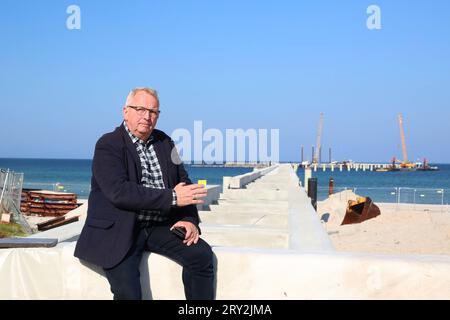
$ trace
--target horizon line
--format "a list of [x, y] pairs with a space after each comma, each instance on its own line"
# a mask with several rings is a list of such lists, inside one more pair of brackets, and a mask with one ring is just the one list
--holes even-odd
[[[4, 159], [13, 160], [88, 160], [92, 161], [94, 158], [47, 158], [25, 157], [0, 157], [0, 160]], [[216, 162], [217, 164], [232, 163], [266, 163], [270, 161], [265, 162], [243, 161], [235, 161], [233, 162]], [[370, 164], [391, 163], [389, 162], [382, 161], [374, 162], [362, 161], [350, 160], [354, 163], [365, 163]], [[203, 159], [199, 161], [197, 160], [193, 160], [190, 162], [182, 162], [185, 164], [203, 164]], [[281, 160], [277, 163], [301, 163], [301, 161]], [[450, 164], [450, 162], [429, 162], [429, 164]], [[214, 161], [212, 162], [205, 162], [204, 164], [211, 165]], [[329, 162], [322, 162], [317, 165], [324, 164], [329, 164]], [[350, 161], [348, 160], [343, 160], [339, 162]], [[275, 163], [277, 162], [271, 161]]]

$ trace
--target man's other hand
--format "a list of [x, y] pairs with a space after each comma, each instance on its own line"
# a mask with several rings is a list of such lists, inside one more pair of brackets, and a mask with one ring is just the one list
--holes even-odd
[[207, 191], [204, 185], [194, 184], [187, 185], [183, 182], [177, 185], [174, 189], [177, 196], [177, 206], [181, 207], [193, 204], [203, 204], [204, 202], [202, 198], [206, 197]]
[[170, 229], [171, 230], [176, 227], [181, 227], [185, 229], [186, 231], [186, 235], [184, 241], [183, 239], [183, 243], [190, 247], [191, 244], [195, 244], [198, 242], [199, 238], [199, 231], [197, 227], [192, 223], [187, 221], [179, 221], [173, 225]]

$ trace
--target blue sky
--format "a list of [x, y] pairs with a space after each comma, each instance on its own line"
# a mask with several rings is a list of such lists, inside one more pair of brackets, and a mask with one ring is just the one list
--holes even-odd
[[[324, 126], [322, 138], [323, 160], [328, 160], [328, 148], [332, 147], [334, 160], [389, 162], [393, 155], [402, 158], [397, 113], [403, 113], [409, 158], [413, 160], [424, 157], [435, 163], [450, 163], [450, 89], [450, 1], [427, 1], [255, 1], [168, 0], [154, 1], [44, 1], [2, 0], [0, 4], [0, 157], [55, 158], [91, 158], [96, 139], [121, 123], [121, 108], [129, 89], [138, 86], [150, 86], [159, 90], [162, 114], [157, 127], [170, 134], [179, 127], [193, 131], [194, 121], [202, 120], [204, 129], [275, 129], [280, 129], [280, 157], [282, 161], [299, 161], [301, 144], [305, 146], [305, 157], [310, 159], [311, 147], [315, 142], [320, 112], [324, 112]], [[66, 29], [67, 8], [72, 3], [81, 8], [81, 30]], [[381, 30], [368, 30], [366, 8], [373, 3], [381, 8]]]

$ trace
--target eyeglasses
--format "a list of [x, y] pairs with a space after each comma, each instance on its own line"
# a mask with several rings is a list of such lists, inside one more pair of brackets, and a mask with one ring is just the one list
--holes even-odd
[[139, 106], [126, 106], [135, 110], [139, 116], [143, 116], [147, 113], [145, 112], [149, 112], [150, 116], [154, 117], [159, 116], [160, 112], [160, 110], [158, 110], [150, 109]]

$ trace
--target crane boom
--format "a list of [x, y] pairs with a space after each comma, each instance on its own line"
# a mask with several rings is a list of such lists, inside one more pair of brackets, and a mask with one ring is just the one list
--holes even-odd
[[401, 114], [399, 114], [398, 117], [400, 130], [400, 134], [402, 146], [403, 158], [403, 162], [404, 164], [408, 163], [407, 149], [406, 146], [404, 130], [403, 123], [403, 119]]
[[320, 113], [320, 117], [318, 131], [316, 141], [316, 147], [315, 154], [313, 159], [313, 163], [317, 163], [319, 162], [319, 158], [321, 143], [321, 138], [323, 127], [323, 113]]

